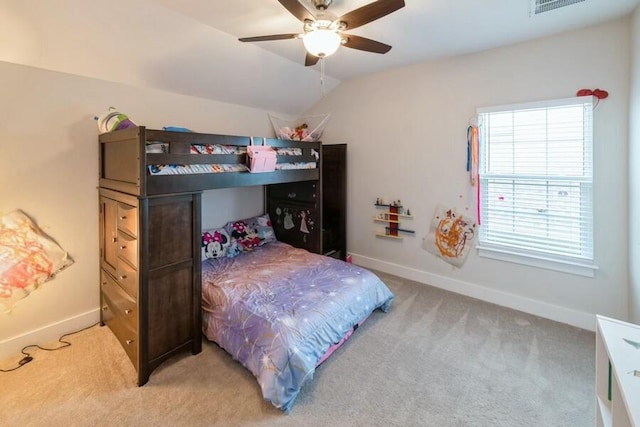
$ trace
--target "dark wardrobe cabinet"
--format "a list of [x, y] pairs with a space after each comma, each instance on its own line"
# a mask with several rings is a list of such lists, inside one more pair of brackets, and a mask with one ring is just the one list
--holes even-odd
[[278, 240], [317, 253], [344, 260], [346, 256], [346, 164], [347, 144], [335, 144], [333, 145], [322, 145], [320, 155], [321, 172], [319, 181], [306, 181], [291, 183], [268, 185], [265, 190], [266, 206]]

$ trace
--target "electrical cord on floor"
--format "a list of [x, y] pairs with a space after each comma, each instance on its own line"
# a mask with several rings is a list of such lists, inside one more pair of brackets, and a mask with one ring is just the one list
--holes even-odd
[[94, 327], [101, 322], [98, 322], [91, 325], [76, 331], [62, 335], [57, 342], [63, 344], [58, 347], [54, 348], [46, 348], [36, 344], [28, 345], [22, 348], [21, 352], [24, 356], [20, 361], [19, 359], [17, 366], [9, 369], [0, 369], [0, 372], [11, 372], [16, 370], [27, 364], [33, 360], [33, 356], [28, 352], [26, 350], [30, 348], [36, 348], [45, 351], [56, 351], [66, 347], [71, 346], [71, 342], [63, 340], [65, 337], [73, 335]]

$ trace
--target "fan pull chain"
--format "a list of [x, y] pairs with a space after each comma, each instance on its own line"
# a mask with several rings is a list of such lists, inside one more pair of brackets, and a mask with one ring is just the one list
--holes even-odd
[[324, 80], [325, 72], [325, 68], [324, 57], [320, 57], [320, 76], [321, 94], [323, 98], [325, 94]]

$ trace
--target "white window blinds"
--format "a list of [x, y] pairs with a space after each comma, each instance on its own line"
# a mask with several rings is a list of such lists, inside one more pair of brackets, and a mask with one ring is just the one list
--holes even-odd
[[545, 102], [479, 109], [480, 123], [480, 201], [481, 223], [479, 239], [480, 248], [493, 249], [500, 252], [570, 264], [593, 265], [593, 214], [592, 97], [579, 97]]

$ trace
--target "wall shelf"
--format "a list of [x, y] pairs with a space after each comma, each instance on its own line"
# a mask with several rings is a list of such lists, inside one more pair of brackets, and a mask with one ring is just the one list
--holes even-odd
[[399, 223], [399, 221], [397, 220], [392, 220], [377, 218], [376, 219], [374, 216], [373, 221], [377, 222], [394, 223]]
[[405, 209], [398, 201], [391, 204], [380, 203], [380, 198], [374, 204], [375, 208], [380, 209], [384, 209], [387, 211], [379, 214], [373, 218], [373, 223], [382, 223], [389, 224], [384, 227], [384, 232], [377, 231], [375, 236], [386, 238], [402, 240], [403, 238], [402, 234], [407, 234], [414, 235], [416, 231], [400, 227], [401, 222], [400, 218], [414, 219], [409, 210], [410, 209]]
[[397, 236], [384, 234], [382, 233], [376, 232], [376, 236], [378, 237], [385, 238], [401, 240], [404, 238], [401, 236]]

